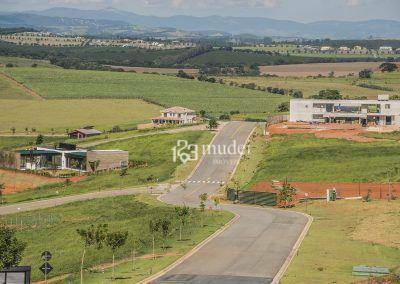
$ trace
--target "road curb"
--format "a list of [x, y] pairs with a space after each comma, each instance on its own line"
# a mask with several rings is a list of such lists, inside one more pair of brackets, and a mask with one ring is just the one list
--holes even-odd
[[240, 215], [236, 213], [234, 218], [233, 218], [227, 223], [222, 227], [215, 232], [200, 243], [183, 256], [167, 267], [160, 271], [154, 275], [139, 282], [137, 283], [141, 284], [150, 283], [168, 272], [182, 263], [187, 259], [189, 258], [207, 244], [226, 230], [233, 224], [238, 220], [240, 219]]
[[300, 212], [296, 212], [292, 211], [293, 212], [304, 216], [308, 219], [307, 223], [303, 229], [302, 233], [301, 234], [294, 245], [290, 253], [287, 257], [285, 261], [278, 272], [274, 277], [271, 283], [272, 284], [279, 284], [281, 280], [299, 249], [310, 228], [313, 221], [313, 217], [304, 213]]

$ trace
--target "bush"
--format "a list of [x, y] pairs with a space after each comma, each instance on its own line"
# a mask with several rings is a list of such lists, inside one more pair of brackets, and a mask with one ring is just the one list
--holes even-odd
[[11, 63], [8, 63], [4, 66], [8, 68], [14, 67], [15, 66]]
[[363, 69], [365, 70], [361, 70], [359, 73], [359, 77], [362, 78], [371, 78], [373, 73], [374, 72], [370, 69]]

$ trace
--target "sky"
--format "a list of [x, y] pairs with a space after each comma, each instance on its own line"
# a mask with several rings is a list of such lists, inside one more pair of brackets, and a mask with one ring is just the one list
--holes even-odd
[[161, 16], [180, 15], [206, 16], [213, 15], [229, 16], [262, 17], [308, 22], [324, 20], [346, 20], [355, 21], [373, 19], [387, 19], [400, 20], [400, 0], [0, 0], [0, 12], [11, 11], [40, 10], [56, 7], [70, 7], [84, 9], [101, 9], [110, 7], [121, 10], [133, 12], [140, 14]]

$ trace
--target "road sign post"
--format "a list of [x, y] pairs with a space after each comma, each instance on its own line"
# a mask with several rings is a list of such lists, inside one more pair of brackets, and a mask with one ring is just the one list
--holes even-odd
[[41, 270], [45, 277], [45, 283], [47, 284], [47, 277], [49, 273], [54, 269], [48, 261], [50, 261], [52, 257], [52, 254], [48, 251], [44, 251], [41, 255], [41, 260], [45, 262], [40, 267], [39, 269]]

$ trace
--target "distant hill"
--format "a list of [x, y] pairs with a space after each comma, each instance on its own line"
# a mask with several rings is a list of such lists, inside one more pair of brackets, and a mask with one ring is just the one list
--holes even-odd
[[293, 21], [280, 20], [258, 17], [253, 18], [247, 17], [228, 17], [216, 16], [202, 17], [184, 16], [180, 15], [168, 17], [145, 16], [129, 12], [120, 11], [116, 9], [111, 8], [99, 10], [83, 10], [59, 7], [41, 11], [29, 11], [29, 13], [44, 16], [70, 18], [80, 18], [84, 19], [122, 21], [131, 24], [139, 25], [153, 28], [162, 27], [166, 27], [189, 31], [206, 31], [211, 30], [234, 34], [241, 34], [246, 33], [261, 36], [274, 36], [293, 37], [316, 38], [339, 38], [344, 39], [348, 38], [357, 39], [372, 37], [379, 38], [400, 38], [400, 22], [389, 20], [372, 20], [355, 22], [345, 21], [322, 21], [310, 23], [301, 23]]
[[28, 13], [15, 13], [11, 14], [0, 14], [0, 28], [15, 28], [19, 27], [32, 28], [38, 30], [43, 30], [55, 33], [65, 34], [103, 36], [132, 36], [155, 37], [177, 38], [182, 37], [197, 37], [207, 35], [212, 35], [218, 33], [214, 31], [196, 32], [198, 31], [188, 32], [171, 27], [166, 27], [162, 28], [156, 27], [150, 27], [138, 24], [135, 24], [123, 21], [113, 18], [112, 20], [108, 19], [100, 19], [89, 18], [77, 17], [71, 17], [71, 13], [67, 16], [50, 16]]

